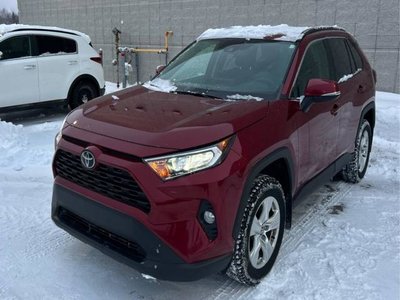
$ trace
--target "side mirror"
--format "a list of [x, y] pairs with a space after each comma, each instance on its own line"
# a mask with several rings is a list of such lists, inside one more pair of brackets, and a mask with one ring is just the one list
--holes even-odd
[[157, 75], [162, 72], [165, 68], [167, 66], [163, 65], [160, 65], [156, 67], [156, 75]]
[[0, 52], [0, 60], [1, 60], [3, 56], [3, 52], [1, 50]]
[[310, 79], [307, 85], [305, 90], [304, 97], [300, 103], [300, 107], [303, 112], [307, 112], [310, 108], [313, 103], [324, 102], [328, 102], [336, 99], [341, 95], [337, 82], [332, 80], [316, 79]]

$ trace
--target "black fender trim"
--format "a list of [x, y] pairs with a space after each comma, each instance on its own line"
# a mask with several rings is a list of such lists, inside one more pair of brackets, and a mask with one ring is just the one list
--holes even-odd
[[364, 116], [371, 111], [373, 112], [373, 124], [369, 124], [371, 125], [372, 135], [372, 139], [375, 125], [376, 116], [375, 114], [376, 110], [375, 105], [375, 101], [372, 101], [364, 107], [361, 113], [360, 120], [359, 118], [359, 123], [357, 128], [360, 128], [362, 120], [366, 117]]
[[247, 204], [248, 194], [249, 196], [254, 181], [259, 174], [267, 167], [276, 161], [280, 159], [284, 159], [289, 169], [288, 173], [290, 177], [289, 180], [289, 192], [285, 197], [285, 206], [286, 222], [285, 227], [289, 229], [291, 225], [292, 213], [292, 191], [294, 184], [294, 177], [293, 172], [294, 168], [293, 163], [289, 149], [285, 148], [279, 148], [258, 162], [252, 169], [249, 175], [246, 180], [237, 212], [233, 228], [232, 235], [235, 241], [240, 229], [241, 223], [245, 208]]

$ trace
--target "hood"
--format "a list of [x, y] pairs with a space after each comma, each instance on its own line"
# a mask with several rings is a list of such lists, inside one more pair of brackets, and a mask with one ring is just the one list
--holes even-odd
[[67, 118], [66, 122], [74, 127], [106, 136], [142, 145], [172, 149], [186, 149], [208, 144], [224, 138], [256, 122], [265, 116], [268, 108], [268, 101], [228, 101], [199, 97], [191, 95], [185, 95], [152, 91], [140, 86], [127, 89], [95, 99], [71, 112]]

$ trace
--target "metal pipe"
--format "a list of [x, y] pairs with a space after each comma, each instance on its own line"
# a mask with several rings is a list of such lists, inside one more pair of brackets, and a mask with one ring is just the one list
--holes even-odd
[[119, 44], [120, 40], [120, 36], [121, 32], [118, 28], [114, 27], [112, 31], [115, 36], [115, 42], [116, 56], [116, 60], [117, 78], [117, 87], [118, 89], [120, 85], [119, 80], [119, 75], [120, 77], [119, 70], [119, 60], [120, 48]]
[[135, 57], [136, 73], [136, 80], [139, 85], [140, 80], [139, 82], [139, 53], [134, 53]]
[[173, 31], [166, 31], [164, 35], [164, 48], [157, 49], [149, 48], [137, 48], [121, 47], [117, 50], [122, 52], [122, 51], [134, 53], [135, 54], [136, 72], [136, 79], [139, 84], [139, 53], [147, 53], [164, 54], [166, 55], [166, 59], [165, 61], [167, 65], [168, 61], [168, 57], [169, 39], [173, 34]]
[[168, 43], [169, 37], [173, 35], [173, 31], [166, 31], [164, 35], [164, 47], [168, 52]]
[[168, 51], [169, 43], [169, 39], [173, 34], [173, 32], [171, 31], [166, 31], [164, 35], [164, 48], [157, 49], [149, 48], [125, 48], [129, 51], [133, 53], [139, 53], [139, 52], [143, 53], [147, 53], [166, 54]]
[[135, 53], [136, 52], [149, 53], [164, 54], [168, 51], [165, 49], [154, 49], [138, 48], [130, 48], [130, 51]]

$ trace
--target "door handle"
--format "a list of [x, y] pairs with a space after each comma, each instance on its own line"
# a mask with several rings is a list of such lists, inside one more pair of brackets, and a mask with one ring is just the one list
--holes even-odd
[[31, 70], [36, 68], [36, 65], [25, 65], [24, 68], [26, 70]]
[[339, 105], [335, 103], [332, 108], [330, 112], [333, 116], [336, 116], [340, 107], [339, 106]]
[[68, 64], [71, 65], [75, 65], [79, 62], [75, 60], [71, 60], [73, 61], [68, 61]]
[[366, 87], [363, 85], [359, 85], [358, 89], [357, 90], [358, 93], [364, 93], [366, 91]]

